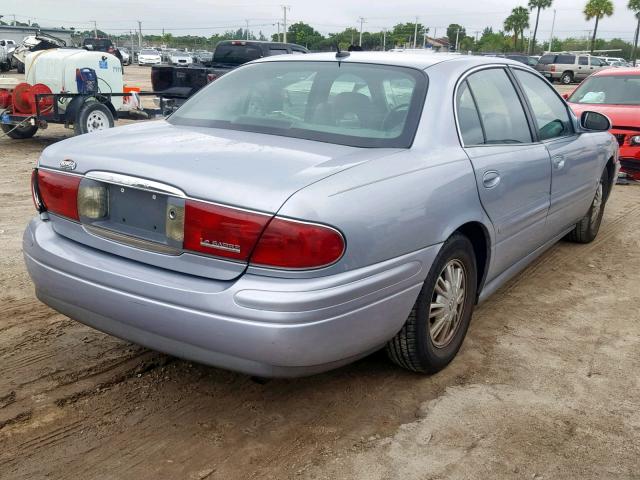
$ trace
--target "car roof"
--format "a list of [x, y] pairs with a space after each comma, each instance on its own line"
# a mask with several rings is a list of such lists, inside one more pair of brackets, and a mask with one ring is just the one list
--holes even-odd
[[470, 67], [492, 64], [501, 64], [522, 66], [522, 63], [505, 58], [454, 54], [448, 53], [419, 53], [413, 52], [342, 52], [348, 56], [336, 58], [336, 52], [312, 53], [300, 56], [286, 55], [271, 56], [255, 60], [254, 63], [285, 61], [339, 61], [343, 63], [362, 63], [410, 67], [418, 69], [425, 69], [443, 62], [455, 62], [461, 64], [466, 64]]
[[623, 67], [619, 68], [613, 68], [596, 71], [592, 76], [635, 76], [640, 75], [640, 67]]

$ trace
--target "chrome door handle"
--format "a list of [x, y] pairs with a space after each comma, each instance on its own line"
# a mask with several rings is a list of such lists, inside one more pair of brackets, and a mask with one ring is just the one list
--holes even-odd
[[499, 172], [492, 170], [484, 173], [483, 178], [483, 184], [485, 188], [493, 188], [498, 185], [500, 181], [500, 177]]
[[557, 155], [552, 158], [552, 162], [555, 169], [561, 169], [564, 167], [565, 163], [565, 157], [562, 155]]

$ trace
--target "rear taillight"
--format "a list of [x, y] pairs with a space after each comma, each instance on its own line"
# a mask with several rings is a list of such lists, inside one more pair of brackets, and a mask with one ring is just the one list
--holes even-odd
[[33, 168], [31, 178], [31, 187], [32, 199], [35, 207], [39, 214], [46, 210], [45, 209], [44, 205], [41, 199], [38, 187], [38, 170]]
[[269, 224], [260, 239], [250, 261], [253, 265], [291, 269], [303, 269], [318, 268], [330, 265], [340, 259], [344, 252], [345, 244], [343, 236], [336, 230], [327, 226], [279, 218], [274, 218]]
[[34, 202], [38, 209], [38, 201], [42, 206], [43, 210], [75, 220], [79, 220], [78, 209], [78, 190], [81, 179], [81, 176], [53, 172], [39, 169], [36, 171], [37, 181], [33, 181], [32, 192], [36, 192], [37, 198], [34, 195]]
[[208, 73], [207, 76], [207, 82], [210, 83], [217, 79], [219, 76], [219, 75], [211, 73]]
[[308, 269], [324, 267], [338, 261], [345, 250], [345, 243], [342, 235], [336, 230], [327, 226], [276, 217], [272, 219], [270, 215], [191, 200], [186, 200], [184, 212], [184, 230], [183, 249], [250, 263], [257, 266], [291, 269]]
[[247, 261], [260, 235], [270, 218], [268, 215], [191, 200], [187, 200], [185, 204], [184, 221], [184, 233], [183, 248], [189, 250], [226, 258], [243, 261]]
[[557, 71], [556, 70], [556, 66], [555, 65], [551, 65], [550, 67], [550, 71], [553, 72]]

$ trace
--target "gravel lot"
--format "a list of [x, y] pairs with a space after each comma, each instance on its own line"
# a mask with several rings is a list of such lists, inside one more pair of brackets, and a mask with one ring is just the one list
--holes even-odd
[[[394, 479], [490, 478], [495, 479], [640, 479], [640, 245], [640, 187], [619, 185], [612, 195], [598, 239], [588, 246], [561, 242], [477, 309], [459, 357], [445, 371], [430, 377], [416, 376], [394, 367], [379, 353], [337, 371], [308, 378], [257, 383], [246, 376], [186, 362], [102, 334], [62, 316], [37, 301], [22, 260], [20, 236], [34, 212], [29, 189], [29, 173], [43, 148], [72, 134], [60, 126], [53, 126], [27, 141], [0, 138], [0, 243], [3, 247], [0, 264], [0, 478], [5, 479], [236, 479]], [[128, 82], [148, 88], [148, 68], [127, 67]]]

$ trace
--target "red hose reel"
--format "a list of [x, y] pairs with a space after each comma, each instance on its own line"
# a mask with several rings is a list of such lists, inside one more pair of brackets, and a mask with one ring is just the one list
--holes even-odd
[[37, 112], [36, 103], [41, 114], [49, 112], [53, 106], [53, 97], [42, 97], [36, 102], [36, 95], [41, 94], [52, 94], [51, 88], [43, 84], [39, 84], [31, 85], [25, 82], [17, 84], [13, 91], [5, 90], [0, 90], [0, 108], [8, 108], [12, 107], [14, 114], [22, 114], [35, 115]]

